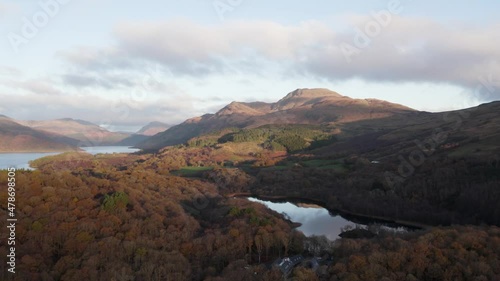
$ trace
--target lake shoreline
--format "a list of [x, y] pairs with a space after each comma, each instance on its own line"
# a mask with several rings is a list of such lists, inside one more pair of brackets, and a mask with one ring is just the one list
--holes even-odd
[[0, 155], [9, 154], [23, 154], [42, 153], [59, 153], [76, 152], [80, 152], [84, 150], [62, 150], [64, 151], [59, 150], [51, 151], [42, 150], [40, 151], [0, 151]]
[[93, 147], [79, 147], [78, 150], [67, 150], [63, 151], [59, 150], [55, 151], [31, 152], [14, 152], [8, 151], [0, 152], [0, 170], [4, 170], [13, 167], [17, 169], [35, 170], [36, 168], [31, 165], [31, 162], [38, 159], [48, 157], [59, 155], [70, 154], [83, 153], [91, 155], [102, 154], [127, 153], [133, 153], [137, 151], [129, 146], [97, 146]]
[[319, 200], [294, 196], [286, 196], [264, 195], [260, 195], [247, 192], [248, 193], [235, 193], [224, 195], [227, 197], [251, 197], [262, 200], [266, 200], [273, 201], [271, 200], [284, 201], [299, 201], [305, 203], [312, 203], [322, 207], [332, 213], [336, 213], [343, 217], [347, 216], [351, 216], [357, 218], [374, 220], [379, 221], [384, 223], [388, 223], [400, 225], [406, 227], [425, 230], [436, 226], [416, 222], [401, 220], [394, 219], [389, 217], [376, 216], [372, 215], [361, 214], [343, 209], [332, 209], [327, 206], [326, 203]]

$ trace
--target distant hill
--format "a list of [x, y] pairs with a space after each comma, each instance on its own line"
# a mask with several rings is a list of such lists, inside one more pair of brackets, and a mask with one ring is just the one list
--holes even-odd
[[372, 119], [376, 119], [413, 112], [413, 109], [397, 104], [375, 99], [353, 99], [326, 89], [297, 89], [275, 103], [253, 102], [249, 103], [241, 102], [232, 102], [214, 114], [208, 114], [190, 119], [163, 132], [156, 135], [136, 146], [148, 150], [155, 150], [170, 145], [181, 144], [196, 136], [213, 131], [231, 127], [242, 128], [254, 128], [269, 124], [310, 124], [314, 125], [325, 124], [339, 124]]
[[114, 145], [129, 137], [131, 135], [127, 133], [111, 132], [95, 124], [86, 121], [67, 118], [62, 119], [41, 121], [17, 121], [21, 124], [30, 128], [59, 134], [79, 141], [79, 146], [91, 146]]
[[[122, 132], [111, 132], [93, 123], [87, 121], [69, 118], [65, 118], [53, 120], [37, 121], [25, 121], [12, 119], [4, 115], [0, 115], [0, 120], [4, 121], [3, 126], [4, 129], [9, 128], [9, 134], [5, 134], [2, 138], [5, 144], [17, 141], [17, 145], [10, 145], [12, 151], [40, 151], [32, 149], [37, 145], [31, 144], [32, 139], [19, 141], [20, 136], [26, 133], [26, 129], [29, 128], [37, 134], [41, 134], [66, 147], [99, 146], [114, 145], [133, 146], [140, 142], [147, 140], [150, 136], [139, 134], [133, 134]], [[141, 130], [147, 133], [152, 133], [156, 130], [161, 130], [166, 125], [157, 121], [149, 124]], [[50, 151], [57, 150], [62, 150], [57, 146], [52, 145], [47, 149]], [[17, 127], [20, 131], [19, 134], [14, 134]], [[41, 141], [41, 146], [45, 147], [46, 143]], [[16, 135], [16, 140], [11, 138]], [[12, 125], [16, 123], [18, 127]]]
[[367, 158], [384, 162], [395, 159], [402, 154], [408, 154], [415, 150], [424, 152], [426, 156], [434, 154], [438, 152], [459, 157], [463, 155], [482, 157], [491, 157], [500, 154], [500, 102], [496, 101], [467, 109], [439, 113], [419, 112], [413, 112], [409, 114], [389, 117], [380, 119], [366, 120], [344, 124], [339, 129], [343, 132], [338, 135], [338, 141], [332, 144], [309, 152], [319, 156], [334, 156], [340, 153], [362, 155]]
[[171, 126], [165, 123], [154, 121], [156, 122], [152, 122], [143, 127], [138, 131], [137, 130], [136, 135], [139, 135], [152, 136], [158, 133], [162, 132], [166, 130]]
[[0, 117], [0, 152], [43, 152], [66, 151], [74, 151], [78, 150], [77, 145], [78, 141], [58, 134], [36, 130], [18, 123], [2, 114]]
[[137, 145], [137, 144], [145, 141], [150, 138], [150, 136], [139, 134], [134, 134], [116, 143], [115, 145], [122, 146], [133, 146]]
[[145, 126], [143, 127], [135, 133], [122, 140], [117, 143], [116, 144], [116, 145], [125, 146], [134, 146], [149, 139], [150, 137], [166, 130], [170, 127], [168, 124], [160, 122], [154, 121], [156, 122], [151, 122]]

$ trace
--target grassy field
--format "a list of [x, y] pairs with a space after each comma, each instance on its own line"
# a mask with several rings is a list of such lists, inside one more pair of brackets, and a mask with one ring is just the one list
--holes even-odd
[[278, 165], [265, 168], [266, 169], [281, 170], [290, 169], [296, 167], [311, 168], [326, 169], [330, 169], [334, 170], [338, 172], [346, 172], [348, 169], [343, 162], [337, 159], [334, 160], [330, 159], [311, 159], [313, 160], [297, 161], [290, 161], [282, 162]]
[[338, 172], [344, 172], [348, 171], [344, 164], [338, 160], [320, 159], [316, 159], [312, 160], [302, 161], [298, 163], [305, 167], [309, 167], [321, 169], [330, 169], [334, 170]]
[[179, 170], [173, 171], [171, 173], [178, 176], [189, 177], [197, 177], [201, 176], [203, 172], [213, 170], [213, 167], [184, 167], [180, 169]]

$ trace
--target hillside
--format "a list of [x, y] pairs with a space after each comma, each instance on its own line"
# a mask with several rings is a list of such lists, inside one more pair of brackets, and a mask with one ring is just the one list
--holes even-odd
[[78, 146], [91, 146], [114, 145], [119, 142], [130, 136], [129, 134], [125, 133], [111, 132], [95, 124], [86, 121], [67, 118], [62, 119], [37, 121], [17, 121], [22, 125], [27, 126], [33, 129], [60, 134], [73, 139], [77, 139], [79, 142]]
[[171, 146], [160, 150], [151, 166], [163, 170], [173, 170], [180, 175], [193, 176], [215, 167], [225, 167], [242, 169], [255, 178], [256, 185], [245, 184], [232, 186], [221, 192], [310, 199], [322, 202], [330, 208], [350, 213], [430, 224], [473, 223], [500, 224], [500, 211], [497, 206], [500, 195], [498, 188], [500, 181], [500, 102], [493, 102], [468, 109], [439, 113], [410, 111], [383, 118], [317, 125], [305, 124], [272, 124], [241, 129], [232, 127], [207, 133], [191, 138], [181, 146]]
[[335, 156], [341, 151], [345, 154], [362, 154], [369, 158], [381, 160], [395, 158], [400, 154], [410, 153], [414, 150], [424, 148], [426, 154], [442, 151], [447, 151], [451, 154], [457, 156], [465, 155], [469, 156], [487, 157], [500, 153], [500, 124], [500, 102], [494, 102], [467, 109], [440, 113], [414, 112], [410, 114], [371, 120], [366, 120], [344, 124], [339, 127], [342, 133], [338, 135], [338, 142], [327, 147], [316, 149], [313, 153], [319, 156]]
[[500, 175], [500, 102], [493, 102], [468, 109], [439, 113], [414, 112], [406, 116], [395, 116], [374, 120], [366, 120], [339, 125], [340, 133], [335, 135], [335, 141], [314, 149], [303, 150], [288, 156], [269, 168], [256, 173], [259, 184], [250, 190], [252, 194], [298, 196], [323, 202], [332, 209], [340, 209], [352, 213], [414, 221], [430, 224], [481, 223], [500, 225], [500, 211], [498, 207]]
[[171, 126], [165, 123], [154, 121], [156, 122], [151, 122], [143, 127], [135, 133], [138, 135], [152, 136], [158, 133], [162, 132], [166, 130]]
[[139, 143], [143, 142], [150, 138], [149, 136], [140, 134], [133, 134], [128, 137], [114, 144], [114, 145], [121, 146], [134, 146]]
[[353, 99], [326, 89], [297, 89], [275, 103], [254, 102], [250, 103], [238, 102], [232, 102], [214, 114], [208, 114], [188, 120], [152, 137], [146, 141], [138, 144], [139, 149], [156, 150], [165, 146], [183, 143], [196, 136], [213, 131], [231, 127], [242, 128], [254, 128], [268, 124], [310, 124], [314, 125], [325, 124], [338, 124], [370, 119], [375, 119], [413, 112], [410, 108], [380, 100], [372, 99]]
[[151, 122], [144, 126], [135, 133], [120, 141], [116, 143], [116, 145], [123, 146], [134, 146], [149, 139], [150, 137], [166, 130], [170, 127], [170, 126], [164, 123], [155, 121], [156, 122]]
[[77, 151], [77, 140], [62, 136], [54, 133], [50, 133], [33, 129], [22, 125], [3, 115], [0, 118], [0, 152], [42, 152], [65, 151]]
[[[185, 145], [167, 147], [154, 154], [131, 154], [97, 155], [69, 153], [39, 159], [33, 162], [36, 171], [18, 171], [16, 175], [16, 199], [19, 203], [16, 228], [23, 233], [17, 237], [16, 251], [20, 260], [14, 280], [112, 280], [118, 276], [124, 279], [157, 280], [283, 280], [281, 272], [267, 266], [279, 258], [298, 255], [322, 257], [318, 268], [314, 272], [309, 263], [298, 264], [290, 276], [297, 280], [498, 280], [500, 273], [500, 226], [500, 146], [500, 101], [469, 109], [443, 113], [407, 112], [378, 119], [368, 119], [342, 123], [304, 124], [270, 124], [242, 129], [233, 127], [200, 135], [187, 141]], [[340, 238], [334, 242], [320, 236], [305, 237], [287, 217], [236, 195], [249, 194], [256, 197], [293, 198], [315, 203], [348, 219], [375, 218], [400, 224], [421, 226], [425, 229], [393, 232], [378, 230], [371, 239]], [[254, 104], [229, 108], [255, 115], [266, 110], [267, 104]], [[0, 171], [0, 185], [7, 185], [7, 171]], [[1, 244], [0, 255], [9, 255], [8, 245]], [[308, 106], [298, 100], [282, 106]], [[0, 212], [0, 219], [6, 220], [8, 212]], [[8, 209], [5, 192], [2, 208]]]

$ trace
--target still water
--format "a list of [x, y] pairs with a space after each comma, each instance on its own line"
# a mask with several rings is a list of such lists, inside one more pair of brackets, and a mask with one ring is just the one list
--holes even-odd
[[106, 154], [115, 153], [131, 153], [139, 151], [141, 149], [138, 149], [126, 146], [96, 146], [92, 147], [80, 147], [88, 153], [94, 155], [102, 153], [108, 153]]
[[[291, 221], [301, 223], [302, 225], [296, 229], [303, 232], [307, 236], [317, 235], [318, 236], [323, 235], [332, 240], [338, 239], [342, 229], [346, 226], [366, 225], [375, 222], [373, 221], [367, 221], [364, 223], [354, 222], [346, 219], [339, 215], [333, 214], [323, 207], [311, 204], [305, 204], [285, 202], [274, 202], [261, 200], [254, 198], [248, 198], [248, 200], [266, 205], [269, 208], [279, 213], [284, 213], [289, 217]], [[398, 231], [406, 231], [407, 229], [401, 226], [395, 225], [381, 227], [387, 230]]]
[[[30, 169], [29, 165], [29, 161], [37, 159], [42, 157], [59, 154], [60, 153], [0, 153], [0, 169], [6, 169], [10, 167], [14, 167], [17, 169]], [[95, 147], [82, 147], [84, 151], [93, 155], [100, 153], [132, 153], [138, 151], [138, 149], [132, 148], [125, 146], [99, 146]]]
[[18, 169], [30, 169], [29, 165], [29, 161], [37, 159], [42, 157], [59, 154], [57, 153], [0, 153], [0, 169], [7, 169], [11, 167]]

